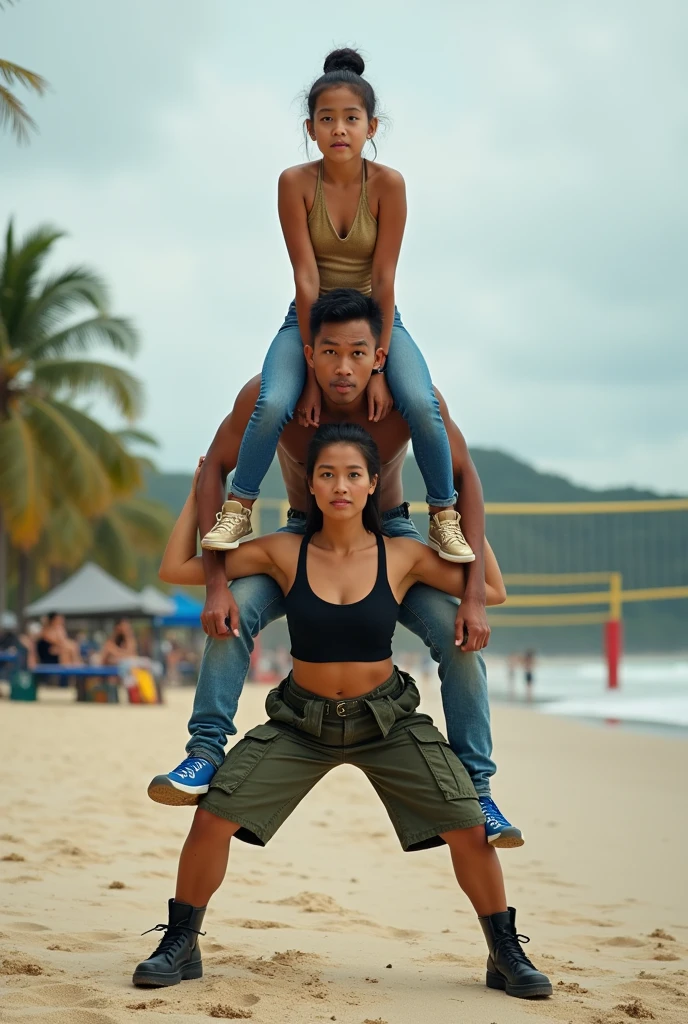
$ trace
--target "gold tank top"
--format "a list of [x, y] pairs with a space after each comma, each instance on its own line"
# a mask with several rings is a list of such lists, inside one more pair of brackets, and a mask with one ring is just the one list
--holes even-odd
[[367, 295], [371, 295], [371, 281], [372, 263], [377, 237], [378, 225], [370, 210], [368, 202], [366, 161], [364, 159], [361, 193], [355, 217], [348, 234], [344, 239], [337, 232], [328, 213], [323, 189], [322, 174], [323, 165], [321, 160], [319, 167], [315, 198], [308, 219], [309, 232], [320, 276], [320, 295], [339, 287], [353, 288]]

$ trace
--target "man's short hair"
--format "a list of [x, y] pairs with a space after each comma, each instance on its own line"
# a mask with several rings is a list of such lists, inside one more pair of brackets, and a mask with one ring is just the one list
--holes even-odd
[[355, 320], [366, 320], [376, 341], [380, 338], [383, 318], [381, 309], [376, 300], [354, 289], [338, 288], [330, 291], [318, 298], [311, 308], [310, 319], [311, 340], [315, 339], [324, 323], [345, 323]]

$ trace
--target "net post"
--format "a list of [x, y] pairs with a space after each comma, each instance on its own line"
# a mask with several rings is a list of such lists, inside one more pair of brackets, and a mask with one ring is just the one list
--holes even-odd
[[622, 577], [620, 572], [611, 572], [609, 582], [609, 619], [605, 625], [605, 648], [607, 667], [607, 688], [611, 690], [619, 687], [619, 667], [622, 654], [623, 640], [622, 617]]

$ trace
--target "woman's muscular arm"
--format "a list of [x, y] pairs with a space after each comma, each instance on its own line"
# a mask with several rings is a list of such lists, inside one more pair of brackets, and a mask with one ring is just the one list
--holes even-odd
[[[209, 449], [202, 467], [196, 490], [198, 514], [198, 526], [202, 538], [215, 524], [217, 514], [225, 499], [225, 487], [227, 476], [236, 466], [241, 441], [256, 403], [260, 388], [260, 377], [254, 377], [239, 393], [232, 411], [221, 424]], [[204, 550], [202, 556], [206, 588], [206, 598], [201, 620], [204, 630], [208, 636], [226, 638], [239, 627], [239, 611], [233, 596], [228, 589], [223, 557], [214, 551]], [[231, 621], [228, 629], [226, 619]]]
[[445, 400], [435, 388], [450, 445], [453, 466], [454, 484], [459, 496], [456, 507], [461, 516], [461, 526], [467, 540], [475, 554], [475, 561], [466, 565], [466, 586], [457, 617], [457, 635], [461, 635], [466, 630], [467, 638], [461, 649], [465, 651], [481, 650], [487, 644], [490, 634], [485, 608], [486, 601], [484, 553], [485, 532], [484, 527], [484, 507], [481, 483], [468, 449], [464, 436], [450, 417]]

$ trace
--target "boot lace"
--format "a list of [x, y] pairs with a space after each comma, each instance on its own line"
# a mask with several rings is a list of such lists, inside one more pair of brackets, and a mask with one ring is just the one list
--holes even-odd
[[491, 798], [487, 797], [481, 797], [480, 801], [483, 812], [489, 825], [493, 828], [501, 828], [510, 827], [510, 823], [505, 817]]
[[216, 524], [213, 528], [213, 532], [217, 532], [224, 531], [232, 534], [236, 528], [245, 524], [247, 517], [246, 513], [239, 513], [231, 511], [216, 512]]
[[188, 936], [189, 932], [203, 937], [206, 933], [192, 928], [184, 924], [172, 926], [160, 923], [152, 928], [145, 931], [142, 935], [155, 931], [162, 931], [165, 933], [158, 946], [149, 959], [161, 954], [171, 963], [175, 955], [181, 948]]
[[445, 520], [437, 524], [442, 544], [452, 540], [457, 541], [465, 546], [467, 543], [460, 527], [458, 520]]
[[204, 766], [208, 763], [206, 760], [200, 760], [196, 758], [187, 758], [174, 770], [174, 774], [182, 778], [186, 778], [195, 779], [196, 773], [201, 771]]
[[536, 968], [526, 955], [522, 948], [521, 943], [525, 944], [530, 942], [530, 937], [515, 932], [512, 934], [504, 934], [498, 937], [494, 945], [494, 951], [520, 963], [527, 965], [535, 970]]

